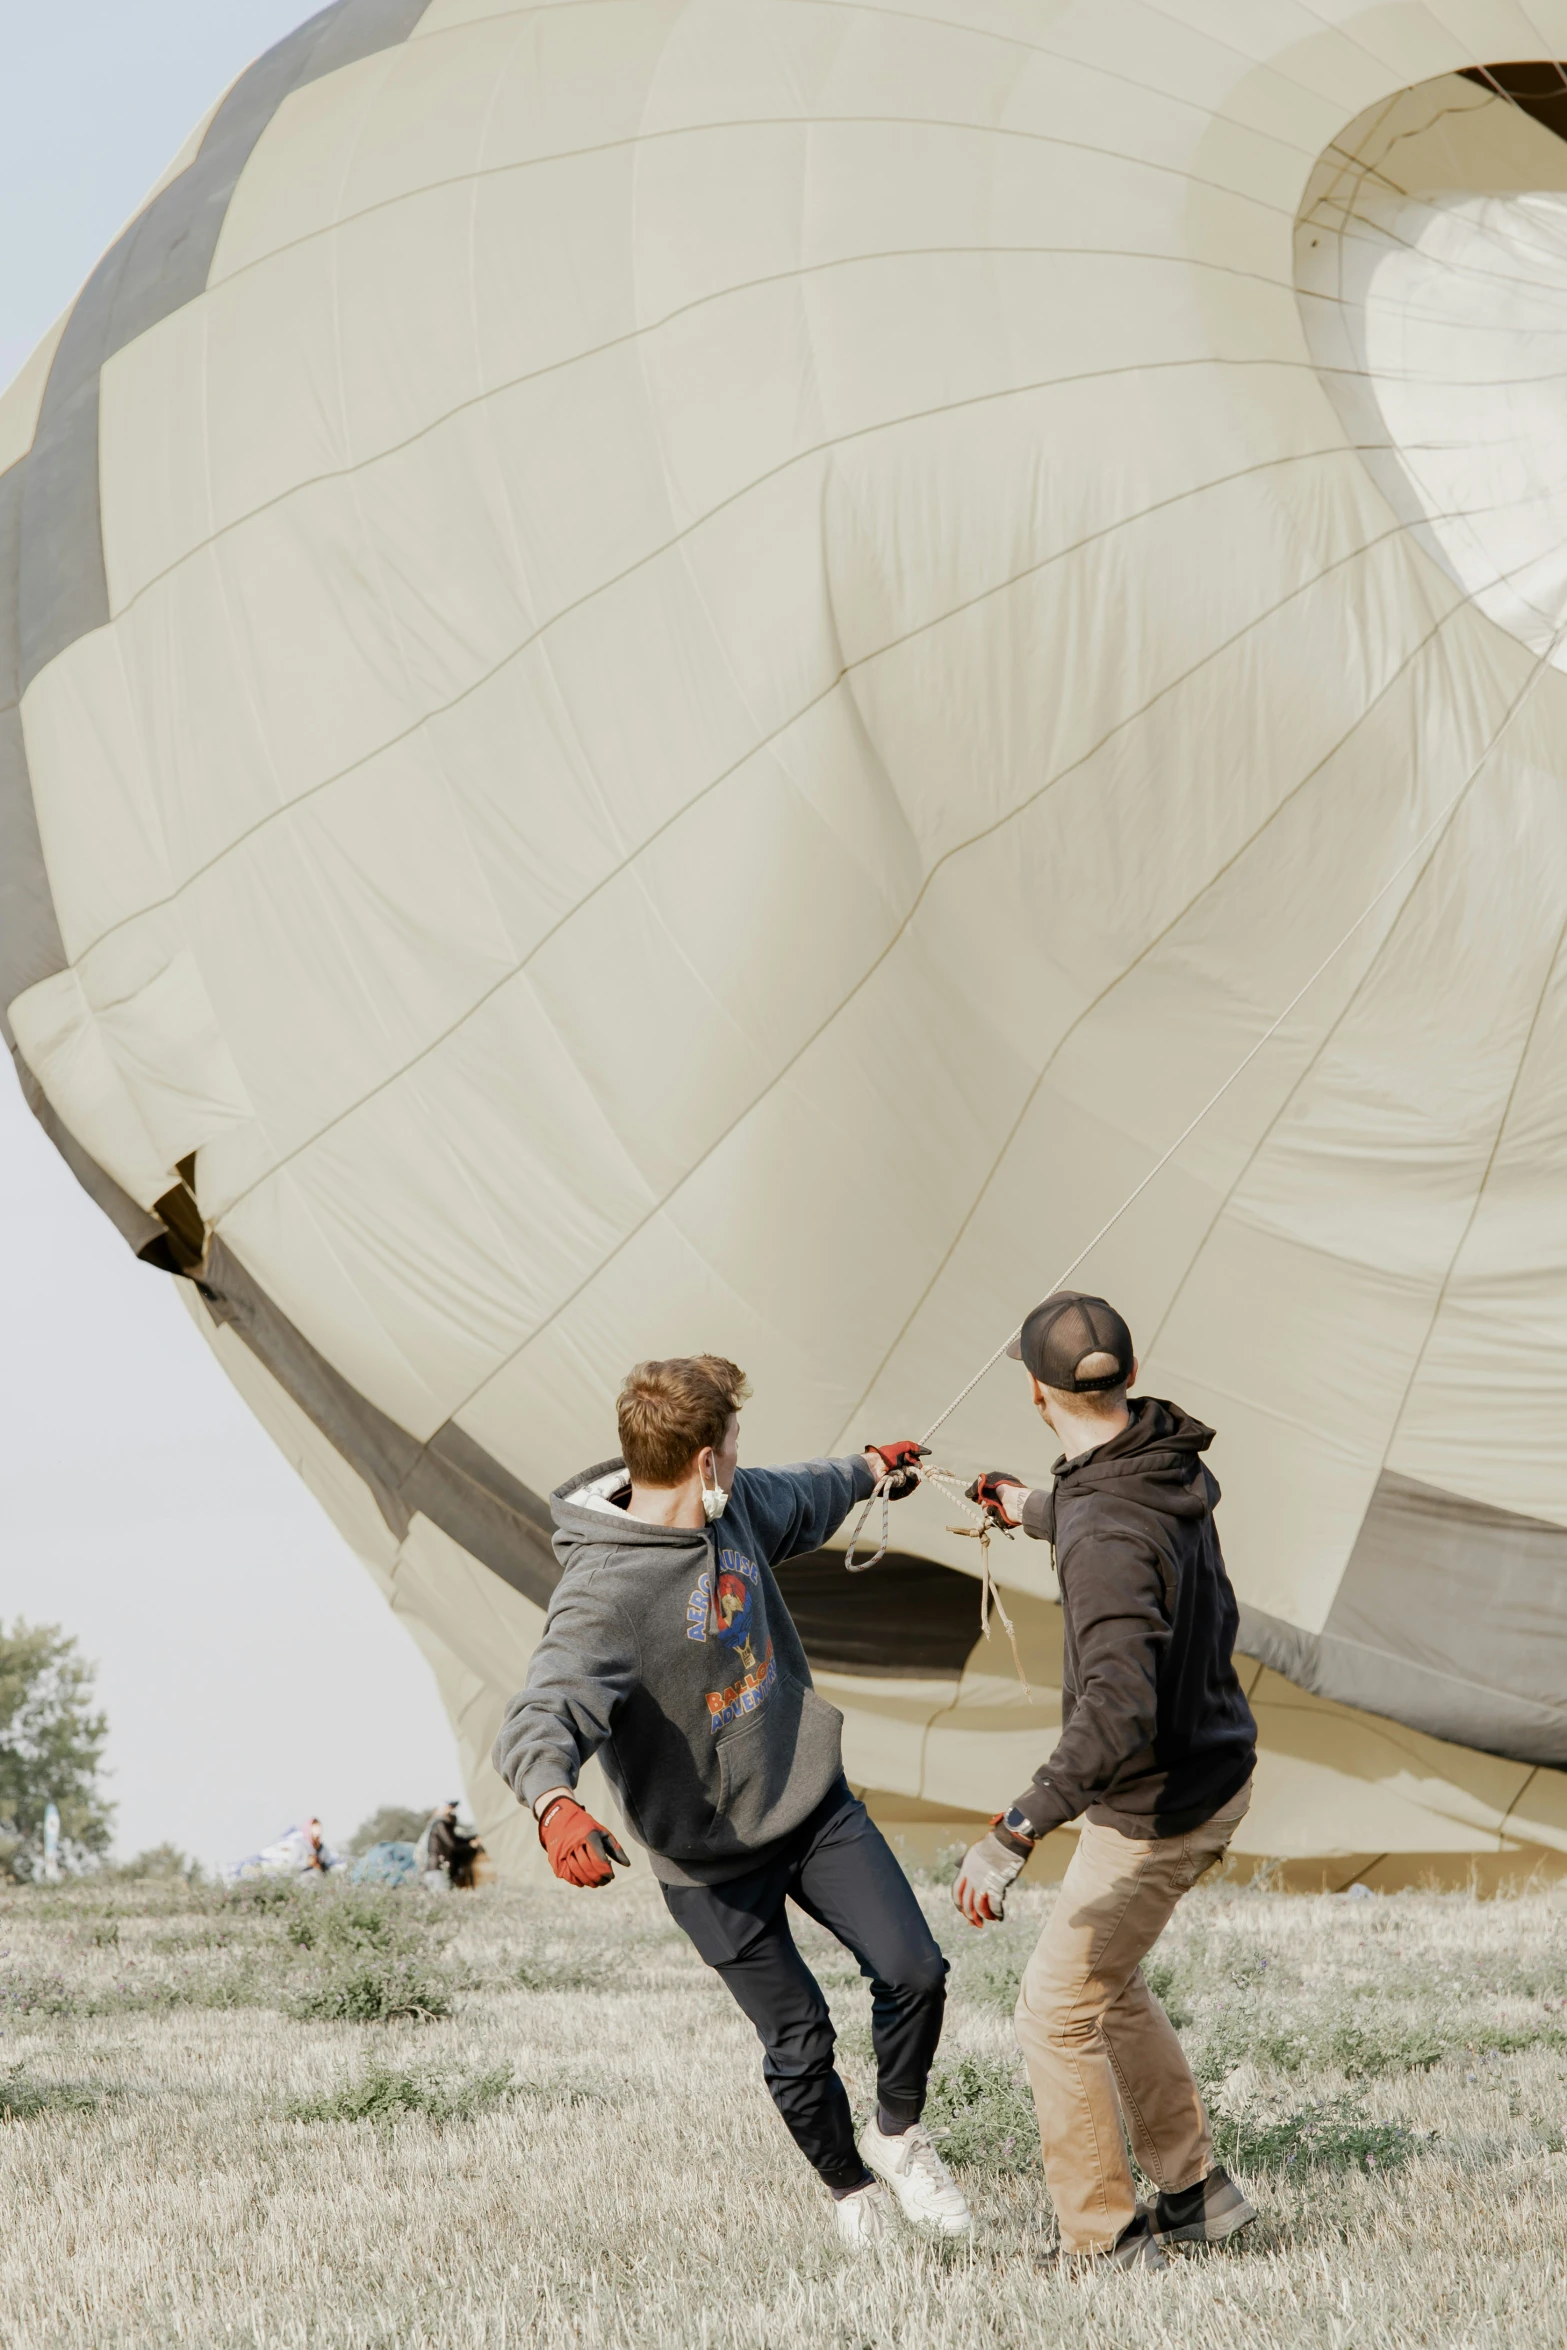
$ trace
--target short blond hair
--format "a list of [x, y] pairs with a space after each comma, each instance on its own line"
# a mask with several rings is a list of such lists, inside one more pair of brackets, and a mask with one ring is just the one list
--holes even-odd
[[701, 1449], [721, 1446], [731, 1416], [741, 1408], [751, 1390], [744, 1374], [733, 1361], [713, 1355], [645, 1361], [628, 1373], [617, 1402], [617, 1421], [623, 1458], [636, 1485], [667, 1488], [682, 1483]]

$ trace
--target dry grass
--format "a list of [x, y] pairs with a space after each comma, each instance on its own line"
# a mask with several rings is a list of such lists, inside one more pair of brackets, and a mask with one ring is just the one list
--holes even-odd
[[[1167, 2278], [1054, 2274], [1032, 2122], [1014, 2072], [1009, 2011], [1014, 1979], [1052, 1893], [1029, 1893], [1000, 1933], [968, 1937], [935, 1887], [925, 1895], [957, 1967], [934, 2113], [986, 2227], [972, 2253], [900, 2237], [891, 2254], [854, 2266], [835, 2248], [825, 2201], [783, 2136], [761, 2087], [755, 2041], [640, 1879], [606, 1895], [487, 1893], [441, 1905], [420, 1893], [252, 1900], [147, 1883], [8, 1895], [0, 1903], [0, 2338], [9, 2350], [52, 2344], [462, 2347], [692, 2345], [708, 2350], [1022, 2346], [1463, 2346], [1566, 2343], [1567, 1890], [1481, 1904], [1458, 1894], [1312, 1899], [1220, 1886], [1191, 1896], [1151, 1966], [1212, 2091], [1227, 2145], [1266, 2216], [1239, 2251], [1181, 2261]], [[861, 2105], [870, 2088], [865, 1994], [846, 1956], [800, 1921], [841, 2020], [844, 2070]]]

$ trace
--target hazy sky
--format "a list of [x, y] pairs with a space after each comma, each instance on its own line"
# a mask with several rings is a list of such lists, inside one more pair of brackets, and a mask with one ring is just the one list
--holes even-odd
[[[37, 1130], [0, 1055], [0, 1615], [62, 1623], [100, 1663], [122, 1852], [168, 1838], [210, 1862], [251, 1850], [312, 1810], [340, 1837], [382, 1802], [425, 1804], [457, 1790], [455, 1750], [424, 1662], [330, 1525], [239, 1402], [189, 1323], [172, 1281], [137, 1264]], [[0, 80], [0, 383], [8, 383], [222, 88], [258, 53], [312, 11], [285, 0], [0, 0], [7, 72]]]

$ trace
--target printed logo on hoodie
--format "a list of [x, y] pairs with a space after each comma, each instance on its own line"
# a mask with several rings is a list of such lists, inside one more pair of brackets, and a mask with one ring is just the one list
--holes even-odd
[[716, 1733], [745, 1713], [753, 1712], [759, 1708], [776, 1682], [777, 1668], [772, 1644], [769, 1639], [763, 1659], [731, 1687], [707, 1695], [711, 1730]]
[[[755, 1712], [777, 1680], [773, 1645], [759, 1622], [761, 1581], [756, 1565], [744, 1555], [726, 1547], [718, 1552], [716, 1593], [709, 1572], [704, 1572], [689, 1595], [687, 1606], [687, 1638], [705, 1640], [710, 1633], [734, 1653], [743, 1671], [731, 1685], [707, 1694], [711, 1730], [715, 1733], [746, 1713]], [[764, 1643], [760, 1656], [756, 1648], [757, 1637]]]

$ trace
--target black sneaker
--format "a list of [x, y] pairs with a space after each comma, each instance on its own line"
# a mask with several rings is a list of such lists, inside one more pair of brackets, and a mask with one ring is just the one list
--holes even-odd
[[1169, 2264], [1151, 2227], [1146, 2212], [1140, 2211], [1123, 2230], [1109, 2249], [1096, 2256], [1096, 2263], [1124, 2269], [1167, 2270]]
[[1057, 2249], [1046, 2256], [1044, 2265], [1053, 2270], [1076, 2272], [1110, 2266], [1125, 2269], [1164, 2271], [1170, 2266], [1152, 2232], [1147, 2209], [1141, 2209], [1110, 2246], [1095, 2252], [1073, 2252]]
[[1142, 2207], [1139, 2217], [1146, 2221], [1155, 2244], [1180, 2243], [1211, 2245], [1223, 2242], [1255, 2221], [1258, 2214], [1223, 2168], [1217, 2166], [1201, 2182], [1175, 2193], [1160, 2192], [1154, 2204]]

